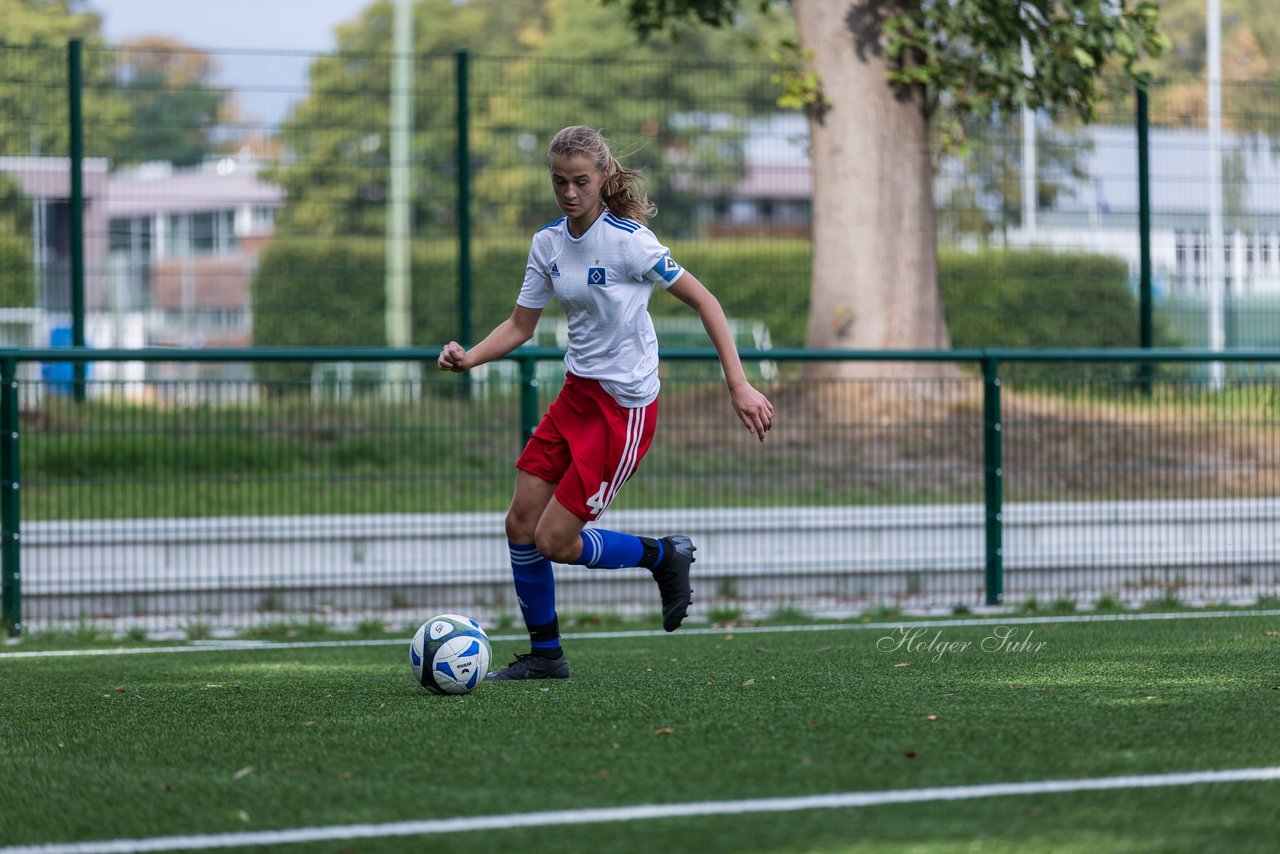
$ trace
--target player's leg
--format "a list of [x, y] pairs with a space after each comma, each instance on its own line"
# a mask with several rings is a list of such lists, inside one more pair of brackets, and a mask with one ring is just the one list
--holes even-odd
[[696, 549], [689, 536], [675, 535], [654, 539], [593, 527], [581, 531], [581, 556], [574, 562], [585, 566], [615, 568], [637, 566], [649, 569], [659, 588], [662, 605], [664, 630], [670, 632], [680, 627], [692, 602], [691, 567]]
[[519, 606], [530, 637], [530, 653], [518, 656], [510, 666], [489, 674], [488, 678], [498, 680], [569, 677], [569, 671], [560, 646], [554, 575], [551, 561], [538, 551], [535, 541], [536, 529], [559, 481], [571, 462], [570, 446], [557, 427], [558, 413], [567, 406], [563, 389], [533, 434], [516, 463], [517, 473], [515, 489], [505, 522], [513, 580]]
[[554, 561], [603, 568], [644, 567], [651, 571], [660, 589], [664, 628], [671, 632], [680, 626], [691, 603], [690, 570], [696, 548], [687, 536], [670, 536], [659, 540], [597, 527], [585, 528], [585, 522], [597, 520], [637, 469], [651, 443], [656, 429], [657, 401], [640, 408], [622, 408], [597, 384], [590, 384], [575, 398], [582, 406], [568, 411], [560, 426], [573, 451], [571, 463], [560, 480], [535, 534], [539, 551]]
[[538, 549], [535, 543], [535, 533], [540, 519], [553, 495], [555, 484], [523, 470], [518, 470], [513, 498], [505, 521], [513, 579], [519, 606], [530, 637], [531, 653], [517, 656], [515, 661], [507, 667], [490, 673], [487, 678], [499, 681], [538, 678], [568, 678], [569, 670], [561, 648], [555, 597], [555, 585], [552, 564]]

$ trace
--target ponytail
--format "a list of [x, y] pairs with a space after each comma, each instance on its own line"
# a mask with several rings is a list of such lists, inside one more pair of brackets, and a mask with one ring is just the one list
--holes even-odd
[[649, 201], [643, 186], [643, 177], [638, 170], [626, 169], [612, 154], [609, 159], [608, 177], [602, 190], [604, 200], [609, 209], [621, 217], [644, 223], [657, 214], [657, 206]]

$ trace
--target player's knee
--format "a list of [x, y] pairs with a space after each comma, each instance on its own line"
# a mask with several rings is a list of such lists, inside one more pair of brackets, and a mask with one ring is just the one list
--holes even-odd
[[533, 542], [537, 519], [531, 516], [522, 515], [513, 509], [508, 511], [505, 521], [506, 536], [510, 542], [519, 543], [526, 543]]
[[562, 532], [548, 529], [547, 526], [539, 526], [535, 534], [535, 542], [540, 553], [554, 562], [565, 563], [572, 563], [577, 560], [581, 552], [581, 544], [580, 539], [576, 533], [571, 537]]

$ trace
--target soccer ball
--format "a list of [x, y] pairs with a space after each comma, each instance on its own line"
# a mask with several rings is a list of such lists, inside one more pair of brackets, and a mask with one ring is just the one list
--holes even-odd
[[478, 623], [462, 615], [443, 614], [432, 618], [421, 625], [411, 641], [409, 652], [413, 676], [426, 690], [439, 694], [465, 694], [486, 678], [491, 659], [491, 647], [487, 635]]

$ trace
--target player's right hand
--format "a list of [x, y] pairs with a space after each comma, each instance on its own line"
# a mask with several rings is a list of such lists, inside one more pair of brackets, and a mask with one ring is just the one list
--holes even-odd
[[466, 360], [466, 350], [457, 341], [451, 341], [444, 346], [438, 359], [439, 370], [455, 372], [463, 372], [467, 371]]

